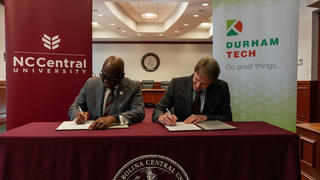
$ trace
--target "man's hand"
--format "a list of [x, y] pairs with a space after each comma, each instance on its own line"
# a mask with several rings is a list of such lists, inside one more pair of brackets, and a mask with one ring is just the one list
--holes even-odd
[[203, 115], [197, 115], [193, 114], [187, 118], [184, 122], [185, 124], [189, 124], [193, 123], [191, 124], [196, 124], [207, 120], [207, 116]]
[[79, 112], [78, 111], [76, 115], [75, 118], [76, 116], [75, 122], [78, 124], [83, 124], [87, 121], [85, 120], [88, 120], [90, 116], [90, 113], [88, 112], [84, 112], [83, 114]]
[[112, 126], [112, 124], [116, 122], [116, 121], [115, 117], [111, 116], [107, 116], [105, 117], [101, 117], [94, 121], [89, 127], [89, 129], [96, 130], [106, 129], [108, 127]]
[[172, 126], [176, 125], [176, 121], [179, 119], [174, 115], [170, 115], [170, 114], [166, 112], [165, 114], [159, 116], [158, 119], [159, 122], [164, 125], [168, 125]]

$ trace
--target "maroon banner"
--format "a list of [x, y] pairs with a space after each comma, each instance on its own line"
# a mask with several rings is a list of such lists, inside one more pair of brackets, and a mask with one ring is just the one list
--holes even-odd
[[31, 122], [48, 121], [63, 121], [68, 120], [67, 111], [69, 106], [79, 92], [84, 83], [92, 74], [92, 29], [91, 25], [92, 15], [92, 0], [5, 0], [5, 7], [6, 41], [6, 64], [7, 96], [7, 129], [11, 129], [18, 126]]

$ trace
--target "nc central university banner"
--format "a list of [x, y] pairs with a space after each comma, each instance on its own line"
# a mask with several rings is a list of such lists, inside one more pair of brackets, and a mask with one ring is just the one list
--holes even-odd
[[92, 2], [87, 0], [5, 0], [6, 48], [7, 110], [7, 129], [11, 129], [18, 126], [31, 122], [42, 121], [61, 121], [68, 120], [67, 112], [70, 105], [88, 77], [92, 75], [92, 46], [91, 41], [92, 37], [91, 20]]
[[298, 31], [298, 0], [225, 0], [223, 1], [213, 1], [213, 56], [219, 61], [221, 69], [221, 78], [227, 81], [230, 87], [232, 112], [234, 121], [265, 121], [283, 128], [294, 131], [296, 126], [296, 93], [297, 75], [296, 75]]

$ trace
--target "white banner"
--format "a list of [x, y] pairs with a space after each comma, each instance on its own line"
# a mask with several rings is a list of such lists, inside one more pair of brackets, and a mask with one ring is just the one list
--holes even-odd
[[296, 129], [296, 113], [297, 57], [298, 31], [298, 0], [224, 0], [224, 1], [213, 1], [213, 55], [219, 63], [221, 68], [221, 74], [220, 78], [228, 82], [230, 87], [232, 112], [234, 121], [265, 121], [283, 128], [293, 131]]

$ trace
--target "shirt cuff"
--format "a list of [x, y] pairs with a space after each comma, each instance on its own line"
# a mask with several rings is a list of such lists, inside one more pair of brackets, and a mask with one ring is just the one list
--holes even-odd
[[126, 118], [121, 115], [119, 115], [120, 124], [123, 125], [128, 125], [129, 123], [130, 122], [126, 119], [128, 118]]

